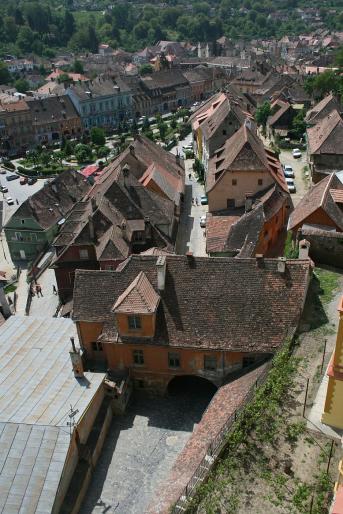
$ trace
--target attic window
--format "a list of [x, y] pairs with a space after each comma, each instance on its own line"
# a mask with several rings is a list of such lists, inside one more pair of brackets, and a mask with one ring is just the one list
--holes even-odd
[[137, 330], [141, 329], [141, 317], [137, 315], [129, 315], [128, 318], [128, 328], [131, 330]]
[[25, 222], [25, 220], [21, 220], [21, 224], [24, 224]]
[[222, 133], [223, 135], [227, 135], [227, 133], [226, 129], [223, 129]]

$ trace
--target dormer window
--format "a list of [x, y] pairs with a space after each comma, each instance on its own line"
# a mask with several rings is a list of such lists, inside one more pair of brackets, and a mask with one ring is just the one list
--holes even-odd
[[132, 314], [134, 315], [128, 315], [128, 326], [129, 330], [139, 330], [142, 328], [141, 317], [138, 315]]
[[156, 318], [156, 314], [160, 299], [159, 295], [151, 284], [144, 272], [140, 272], [134, 280], [118, 298], [112, 309], [115, 314], [117, 329], [120, 336], [125, 337], [153, 337], [155, 333]]

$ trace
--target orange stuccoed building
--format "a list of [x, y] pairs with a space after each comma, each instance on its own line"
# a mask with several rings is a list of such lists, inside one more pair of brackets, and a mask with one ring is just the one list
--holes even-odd
[[75, 279], [73, 318], [77, 326], [86, 366], [90, 368], [104, 367], [112, 371], [125, 372], [133, 379], [135, 386], [164, 393], [172, 379], [188, 375], [204, 378], [218, 386], [225, 382], [232, 373], [269, 357], [278, 349], [288, 335], [295, 330], [305, 301], [311, 269], [309, 260], [211, 258], [169, 255], [132, 255], [115, 270], [77, 270]]

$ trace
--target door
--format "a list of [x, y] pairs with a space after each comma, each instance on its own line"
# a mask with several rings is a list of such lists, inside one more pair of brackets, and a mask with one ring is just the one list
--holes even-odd
[[20, 258], [23, 260], [27, 259], [26, 258], [25, 252], [24, 250], [20, 250]]

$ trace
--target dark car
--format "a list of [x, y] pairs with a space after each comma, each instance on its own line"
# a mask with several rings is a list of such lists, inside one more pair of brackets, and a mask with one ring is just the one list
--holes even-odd
[[32, 177], [31, 176], [28, 180], [27, 184], [30, 185], [32, 185], [37, 182], [37, 178]]
[[7, 175], [6, 178], [7, 181], [11, 181], [19, 179], [19, 176], [14, 174], [10, 175]]

